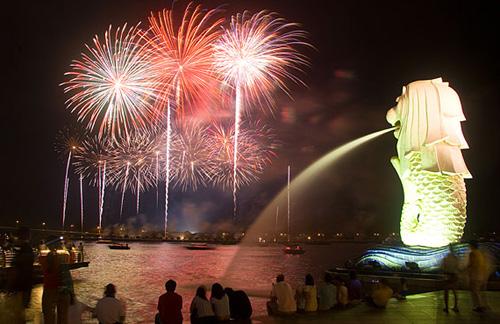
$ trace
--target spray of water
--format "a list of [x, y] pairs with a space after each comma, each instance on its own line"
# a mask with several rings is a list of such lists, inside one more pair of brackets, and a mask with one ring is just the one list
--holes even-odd
[[233, 221], [236, 221], [237, 213], [237, 171], [238, 149], [238, 139], [240, 127], [241, 109], [241, 90], [239, 85], [237, 82], [236, 86], [235, 103], [235, 119], [234, 123], [235, 125], [234, 138], [233, 161]]
[[102, 227], [102, 221], [104, 202], [105, 195], [106, 179], [106, 161], [104, 161], [103, 164], [102, 173], [102, 177], [100, 176], [101, 183], [100, 184], [100, 194], [99, 192], [100, 197], [99, 216], [99, 229], [103, 228]]
[[257, 218], [253, 225], [249, 228], [245, 236], [243, 243], [248, 242], [252, 242], [258, 234], [271, 226], [274, 214], [274, 206], [279, 205], [278, 203], [287, 199], [288, 209], [288, 233], [290, 233], [290, 192], [293, 190], [296, 195], [313, 184], [315, 180], [331, 167], [336, 162], [347, 154], [352, 152], [364, 144], [378, 137], [395, 129], [394, 127], [369, 134], [345, 144], [333, 150], [316, 161], [295, 177], [293, 181], [290, 181], [290, 168], [288, 168], [288, 184], [266, 207]]
[[278, 237], [278, 228], [279, 212], [279, 206], [276, 206], [276, 214], [275, 221], [274, 234], [275, 238], [274, 236], [274, 241], [277, 241]]
[[79, 178], [80, 196], [80, 215], [81, 231], [83, 234], [84, 230], [84, 213], [83, 186], [83, 175], [81, 172]]
[[170, 100], [168, 100], [167, 105], [167, 135], [166, 133], [167, 138], [166, 149], [166, 167], [165, 190], [165, 204], [164, 225], [164, 237], [167, 238], [168, 215], [169, 186], [170, 174], [170, 158], [171, 136], [171, 113]]
[[158, 209], [159, 203], [159, 153], [161, 152], [157, 151], [156, 152], [156, 168], [155, 172], [156, 186], [156, 209]]
[[138, 173], [137, 176], [137, 185], [136, 192], [137, 190], [136, 203], [136, 215], [140, 214], [139, 213], [140, 205], [140, 173]]
[[290, 230], [291, 230], [290, 211], [290, 186], [291, 174], [291, 170], [290, 165], [288, 165], [287, 180], [287, 228], [287, 240], [289, 243], [291, 234]]
[[67, 199], [69, 183], [69, 178], [68, 176], [71, 158], [72, 153], [70, 149], [68, 155], [66, 169], [65, 173], [64, 186], [63, 200], [62, 215], [62, 229], [64, 229], [66, 213]]
[[121, 221], [123, 210], [124, 200], [126, 188], [127, 186], [128, 177], [129, 175], [130, 163], [128, 160], [127, 163], [126, 169], [124, 182], [122, 190], [121, 200], [120, 211], [120, 219]]

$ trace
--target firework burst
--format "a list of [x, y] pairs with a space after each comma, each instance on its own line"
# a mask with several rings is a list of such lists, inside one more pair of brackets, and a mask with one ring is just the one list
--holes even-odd
[[289, 23], [275, 14], [263, 11], [253, 15], [245, 11], [244, 13], [232, 17], [230, 26], [215, 45], [214, 60], [215, 69], [221, 76], [225, 84], [229, 85], [234, 92], [235, 104], [233, 160], [233, 201], [234, 209], [233, 214], [234, 219], [237, 213], [238, 161], [240, 122], [244, 102], [251, 103], [258, 102], [261, 106], [273, 103], [272, 90], [279, 88], [288, 94], [287, 79], [301, 84], [300, 79], [294, 75], [293, 71], [300, 71], [301, 66], [307, 64], [307, 58], [298, 52], [296, 45], [307, 45], [305, 32], [297, 29], [297, 24]]
[[151, 35], [148, 43], [152, 49], [156, 83], [163, 94], [156, 103], [157, 107], [167, 109], [167, 124], [165, 161], [165, 212], [164, 231], [165, 237], [167, 231], [171, 148], [171, 126], [172, 112], [171, 101], [174, 102], [180, 116], [184, 114], [186, 106], [191, 107], [200, 107], [213, 91], [214, 85], [218, 80], [213, 72], [213, 43], [220, 35], [220, 25], [223, 19], [215, 19], [216, 10], [203, 11], [200, 6], [190, 4], [186, 7], [181, 21], [177, 29], [174, 23], [174, 13], [170, 10], [163, 10], [156, 15], [152, 14], [149, 18]]
[[152, 49], [156, 83], [162, 89], [161, 93], [166, 94], [161, 103], [164, 107], [167, 99], [172, 98], [176, 104], [178, 116], [182, 116], [187, 108], [191, 110], [197, 107], [207, 107], [206, 103], [215, 96], [219, 80], [213, 69], [214, 42], [220, 37], [221, 31], [222, 18], [217, 19], [218, 10], [203, 10], [200, 5], [195, 6], [191, 3], [186, 7], [179, 25], [174, 22], [174, 12], [170, 10], [164, 10], [150, 16], [150, 33], [149, 44]]
[[212, 151], [210, 148], [211, 141], [207, 135], [209, 127], [194, 123], [178, 123], [175, 128], [174, 137], [172, 148], [172, 155], [173, 177], [174, 185], [180, 188], [184, 191], [190, 189], [194, 191], [200, 186], [206, 186], [211, 182], [212, 174], [215, 169], [215, 161], [211, 155]]
[[271, 162], [272, 159], [275, 155], [274, 151], [278, 144], [271, 130], [267, 127], [258, 122], [247, 124], [247, 126], [242, 125], [237, 153], [238, 165], [236, 177], [236, 183], [233, 174], [234, 166], [234, 139], [235, 131], [234, 127], [228, 128], [218, 125], [213, 127], [209, 132], [211, 155], [212, 159], [215, 161], [212, 178], [213, 183], [224, 188], [231, 188], [235, 183], [238, 190], [242, 185], [247, 185], [257, 180], [259, 176]]
[[93, 40], [93, 47], [86, 45], [87, 53], [82, 53], [82, 60], [74, 60], [71, 65], [72, 71], [65, 73], [71, 79], [63, 83], [64, 91], [72, 94], [66, 103], [69, 108], [78, 115], [78, 120], [86, 125], [87, 129], [93, 130], [97, 127], [100, 140], [107, 134], [114, 140], [117, 136], [128, 137], [131, 129], [136, 129], [144, 127], [158, 115], [154, 108], [154, 100], [158, 94], [158, 89], [151, 78], [152, 72], [151, 53], [143, 36], [143, 32], [136, 26], [128, 28], [126, 24], [113, 33], [111, 25], [105, 33], [103, 43], [96, 35]]
[[[109, 171], [109, 183], [117, 190], [130, 190], [135, 193], [138, 191], [144, 191], [155, 186], [156, 180], [156, 152], [159, 152], [162, 146], [161, 137], [156, 131], [133, 132], [128, 139], [121, 139], [115, 142], [110, 152]], [[138, 180], [140, 184], [138, 188], [137, 184]]]
[[81, 182], [84, 177], [89, 179], [89, 183], [92, 185], [97, 186], [98, 190], [99, 229], [102, 225], [102, 219], [106, 186], [107, 164], [110, 159], [111, 142], [107, 140], [102, 140], [97, 137], [90, 137], [82, 142], [80, 148], [75, 156], [75, 161], [74, 163], [76, 172], [80, 175]]
[[227, 85], [235, 92], [241, 91], [241, 99], [250, 106], [257, 103], [261, 106], [273, 106], [273, 101], [272, 93], [277, 87], [289, 95], [289, 91], [286, 82], [291, 81], [300, 84], [304, 84], [295, 74], [295, 72], [302, 72], [301, 67], [308, 64], [307, 58], [297, 50], [298, 46], [310, 46], [306, 40], [307, 33], [298, 29], [298, 24], [288, 23], [274, 13], [262, 11], [252, 15], [246, 11], [244, 13], [233, 16], [229, 27], [215, 44], [214, 60], [215, 68]]
[[[60, 131], [57, 137], [55, 147], [56, 151], [62, 156], [67, 154], [66, 167], [64, 182], [63, 200], [62, 213], [62, 228], [64, 229], [66, 215], [67, 201], [68, 192], [69, 186], [69, 170], [70, 168], [72, 155], [80, 149], [80, 144], [82, 137], [80, 133], [76, 131], [68, 129]], [[80, 203], [83, 205], [82, 198]]]

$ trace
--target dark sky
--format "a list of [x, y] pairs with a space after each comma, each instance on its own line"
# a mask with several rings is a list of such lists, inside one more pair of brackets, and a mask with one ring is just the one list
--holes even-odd
[[[467, 181], [468, 197], [468, 231], [488, 231], [500, 228], [497, 201], [499, 194], [499, 133], [498, 129], [500, 78], [498, 43], [500, 12], [492, 1], [335, 1], [226, 1], [226, 17], [244, 9], [253, 11], [268, 9], [279, 13], [290, 21], [299, 22], [310, 35], [310, 41], [318, 50], [305, 52], [311, 58], [311, 66], [303, 77], [309, 88], [292, 86], [293, 100], [280, 96], [274, 116], [269, 114], [262, 117], [271, 125], [282, 144], [272, 165], [259, 181], [240, 191], [241, 224], [248, 224], [286, 182], [286, 167], [290, 162], [293, 174], [297, 174], [315, 160], [337, 146], [355, 138], [386, 127], [385, 115], [404, 85], [414, 80], [441, 77], [459, 93], [467, 120], [462, 127], [471, 148], [463, 154], [474, 179]], [[13, 7], [2, 9], [2, 52], [8, 55], [3, 61], [2, 128], [2, 189], [0, 208], [0, 225], [14, 224], [16, 218], [31, 225], [39, 225], [43, 220], [51, 227], [57, 227], [60, 220], [64, 170], [64, 164], [53, 150], [56, 133], [75, 118], [64, 107], [65, 96], [59, 84], [72, 59], [78, 58], [85, 42], [89, 43], [95, 34], [102, 35], [109, 25], [146, 23], [149, 12], [172, 6], [170, 1], [108, 1], [17, 1]], [[347, 157], [319, 178], [310, 194], [293, 198], [294, 216], [310, 230], [397, 231], [402, 197], [400, 182], [389, 163], [390, 156], [395, 154], [395, 138], [386, 135]], [[204, 190], [194, 193], [174, 192], [171, 201], [172, 223], [179, 229], [201, 230], [225, 226], [232, 212], [232, 194], [214, 190]], [[161, 215], [154, 210], [152, 192], [144, 196], [144, 216], [131, 218], [130, 222], [160, 224]], [[76, 178], [71, 178], [67, 223], [77, 223], [79, 215]], [[94, 226], [97, 222], [95, 189], [86, 187], [87, 224]], [[116, 223], [117, 194], [110, 194], [105, 213], [109, 214], [108, 224]], [[208, 7], [224, 4], [223, 0], [200, 2]], [[133, 215], [133, 197], [129, 196], [127, 213]]]

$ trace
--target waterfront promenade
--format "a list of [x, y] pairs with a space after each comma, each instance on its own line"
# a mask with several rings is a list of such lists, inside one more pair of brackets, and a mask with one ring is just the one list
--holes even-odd
[[[361, 304], [353, 308], [341, 311], [334, 311], [310, 314], [300, 314], [284, 317], [257, 316], [252, 319], [252, 323], [256, 324], [263, 323], [267, 324], [294, 323], [315, 323], [372, 324], [378, 323], [385, 324], [409, 324], [450, 323], [500, 323], [500, 291], [490, 291], [485, 293], [491, 310], [481, 313], [472, 312], [471, 298], [468, 291], [462, 290], [459, 294], [459, 301], [460, 313], [454, 313], [451, 309], [449, 314], [442, 312], [443, 306], [442, 291], [424, 293], [410, 296], [404, 301], [391, 300], [386, 309], [382, 310], [370, 307], [365, 304]], [[41, 324], [40, 315], [34, 317], [34, 313], [28, 309], [28, 323]], [[98, 322], [85, 316], [83, 323], [89, 324]], [[129, 316], [125, 323], [139, 323]], [[0, 312], [7, 311], [2, 308]]]
[[403, 301], [399, 301], [395, 299], [391, 299], [386, 309], [381, 310], [362, 304], [348, 310], [302, 315], [296, 315], [288, 317], [257, 317], [253, 319], [253, 323], [267, 323], [271, 324], [288, 323], [314, 323], [369, 324], [415, 324], [446, 323], [458, 323], [463, 324], [468, 323], [500, 323], [500, 291], [493, 291], [485, 292], [491, 310], [481, 313], [477, 313], [472, 310], [471, 300], [469, 291], [459, 291], [459, 303], [460, 313], [454, 313], [450, 308], [450, 313], [447, 314], [443, 312], [444, 305], [443, 302], [442, 291], [431, 292], [408, 296], [407, 300]]

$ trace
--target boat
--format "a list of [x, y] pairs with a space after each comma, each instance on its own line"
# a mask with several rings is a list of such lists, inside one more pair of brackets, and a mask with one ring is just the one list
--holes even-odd
[[126, 243], [114, 243], [110, 245], [107, 246], [111, 249], [122, 250], [129, 250], [130, 248], [128, 244]]
[[191, 250], [214, 250], [215, 248], [216, 247], [212, 245], [208, 245], [207, 243], [191, 243], [190, 245], [186, 245], [185, 248]]
[[283, 250], [284, 253], [286, 254], [290, 254], [295, 255], [304, 254], [305, 252], [305, 250], [299, 245], [287, 245]]

